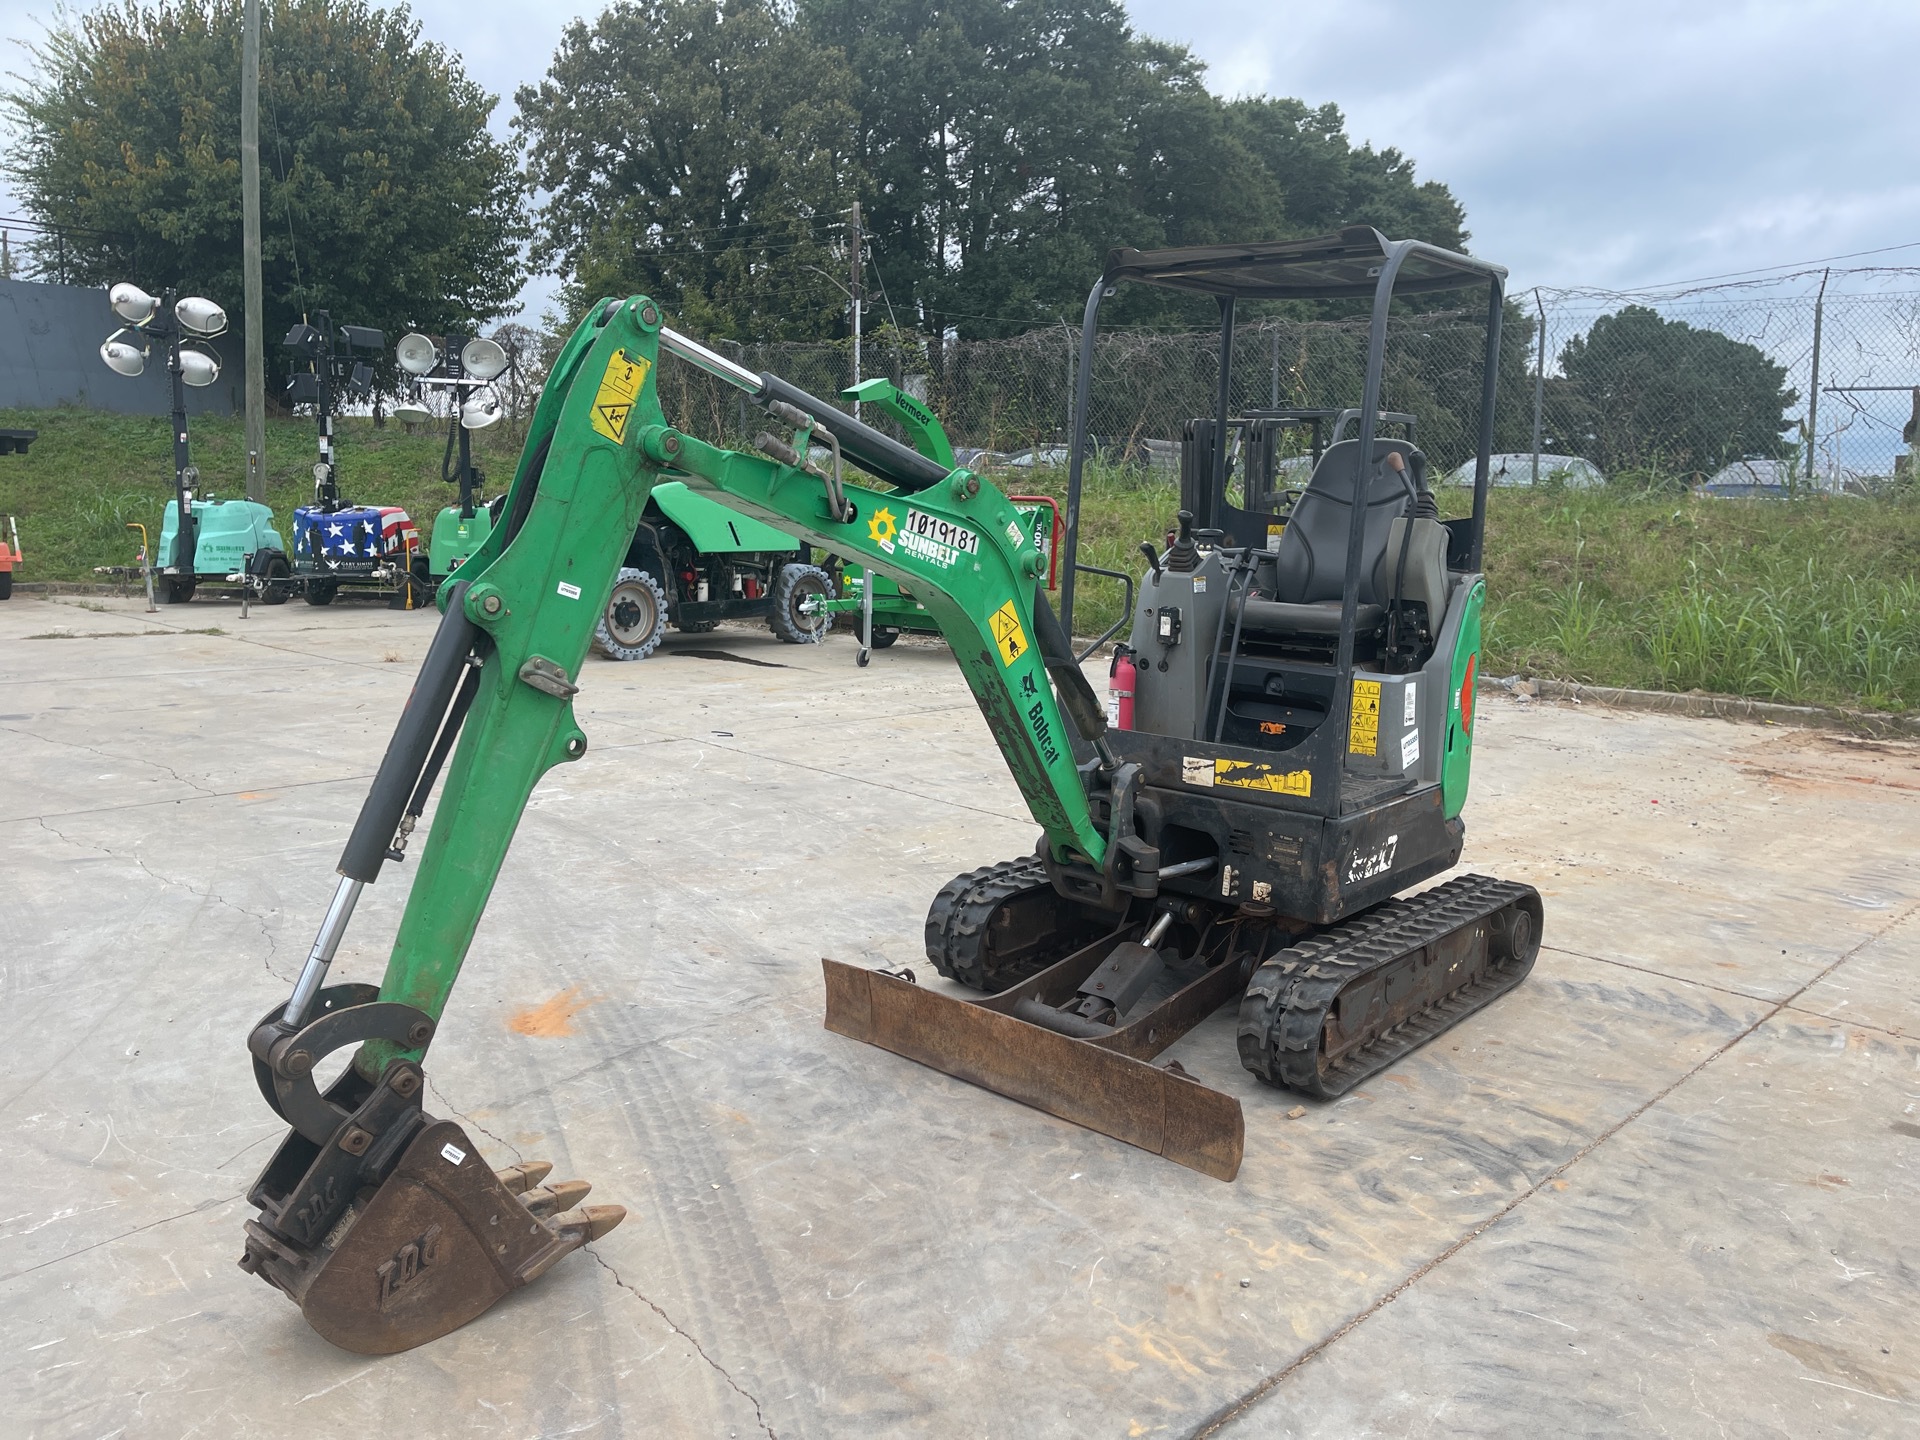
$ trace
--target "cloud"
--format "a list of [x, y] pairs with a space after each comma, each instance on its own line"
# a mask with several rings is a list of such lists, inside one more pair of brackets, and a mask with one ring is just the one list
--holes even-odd
[[1374, 0], [1314, 9], [1232, 0], [1199, 6], [1168, 0], [1137, 0], [1129, 9], [1140, 31], [1187, 42], [1208, 64], [1215, 89], [1292, 95], [1342, 106], [1354, 137], [1407, 152], [1423, 177], [1445, 181], [1464, 202], [1476, 251], [1511, 266], [1515, 284], [1635, 286], [1920, 241], [1920, 192], [1908, 179], [1918, 127], [1910, 117], [1912, 56], [1920, 53], [1920, 7], [1907, 0], [1699, 0], [1684, 9], [1665, 0], [1532, 4]]

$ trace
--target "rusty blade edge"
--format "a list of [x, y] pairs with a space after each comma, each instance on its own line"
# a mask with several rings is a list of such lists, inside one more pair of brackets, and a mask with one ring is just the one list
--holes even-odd
[[822, 960], [827, 1000], [825, 1025], [829, 1030], [892, 1052], [1223, 1181], [1235, 1179], [1244, 1152], [1244, 1123], [1239, 1100], [1150, 1064], [882, 974], [828, 959]]

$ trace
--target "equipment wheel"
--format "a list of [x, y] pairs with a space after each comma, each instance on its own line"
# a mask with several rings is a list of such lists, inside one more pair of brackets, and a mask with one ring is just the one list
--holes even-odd
[[626, 661], [645, 659], [659, 647], [666, 627], [667, 597], [662, 587], [647, 571], [624, 566], [618, 575], [605, 611], [595, 630], [593, 646], [610, 659]]
[[677, 620], [673, 622], [676, 629], [689, 634], [700, 634], [710, 632], [718, 628], [720, 622], [715, 620]]
[[304, 592], [305, 602], [311, 606], [323, 607], [331, 604], [336, 597], [339, 587], [339, 582], [335, 580], [319, 580], [307, 582]]
[[872, 634], [872, 649], [881, 650], [891, 647], [899, 638], [900, 630], [892, 627], [875, 627]]
[[264, 585], [261, 594], [262, 603], [269, 605], [282, 605], [291, 598], [292, 590], [290, 565], [284, 557], [276, 555], [268, 559], [263, 573]]
[[191, 602], [198, 582], [196, 577], [162, 577], [155, 596], [162, 604], [185, 604]]
[[0, 573], [0, 600], [5, 600], [11, 597], [13, 585], [13, 574], [9, 571]]
[[832, 628], [833, 615], [811, 607], [834, 596], [831, 579], [821, 567], [790, 563], [780, 569], [772, 587], [769, 627], [782, 642], [796, 644], [819, 644]]

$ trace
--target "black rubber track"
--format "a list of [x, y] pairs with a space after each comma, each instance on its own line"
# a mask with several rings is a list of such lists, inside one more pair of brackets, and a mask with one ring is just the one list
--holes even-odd
[[986, 993], [997, 993], [1063, 958], [1114, 928], [1115, 919], [1084, 910], [1054, 891], [1041, 861], [1033, 855], [963, 873], [943, 887], [931, 904], [925, 927], [925, 949], [929, 959], [941, 975]]
[[[1323, 1098], [1339, 1096], [1518, 985], [1530, 970], [1538, 953], [1542, 910], [1538, 892], [1528, 885], [1469, 874], [1408, 898], [1391, 900], [1278, 952], [1255, 971], [1241, 1003], [1237, 1044], [1244, 1067], [1265, 1080]], [[1455, 932], [1481, 922], [1489, 923], [1489, 963], [1469, 983], [1438, 998], [1412, 1017], [1370, 1039], [1329, 1068], [1321, 1057], [1326, 1016], [1343, 990]], [[1528, 922], [1515, 934], [1516, 923], [1523, 914]]]

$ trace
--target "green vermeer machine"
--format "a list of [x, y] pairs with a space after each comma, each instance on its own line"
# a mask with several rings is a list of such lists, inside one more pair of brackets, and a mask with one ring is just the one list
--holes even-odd
[[[423, 1062], [519, 818], [539, 777], [587, 752], [572, 705], [584, 659], [652, 491], [673, 481], [909, 587], [941, 629], [1040, 832], [1034, 853], [968, 871], [935, 896], [926, 921], [927, 954], [940, 973], [986, 996], [972, 1000], [897, 974], [825, 961], [826, 1025], [1225, 1180], [1236, 1174], [1244, 1147], [1240, 1103], [1157, 1056], [1218, 1008], [1236, 1006], [1239, 1060], [1264, 1079], [1314, 1095], [1338, 1094], [1518, 984], [1538, 952], [1542, 905], [1529, 886], [1468, 875], [1410, 894], [1459, 861], [1473, 737], [1488, 450], [1504, 271], [1475, 259], [1358, 227], [1312, 240], [1112, 255], [1086, 306], [1061, 616], [1046, 598], [1046, 565], [1007, 496], [769, 374], [754, 374], [669, 329], [646, 297], [597, 305], [555, 360], [497, 525], [442, 594], [443, 620], [339, 864], [338, 886], [294, 990], [248, 1037], [260, 1090], [291, 1130], [253, 1187], [243, 1266], [285, 1292], [328, 1340], [365, 1354], [398, 1351], [449, 1332], [621, 1221], [619, 1206], [581, 1206], [584, 1183], [547, 1184], [543, 1163], [492, 1171], [461, 1126], [423, 1113]], [[1101, 301], [1125, 283], [1215, 296], [1221, 325], [1219, 405], [1188, 428], [1179, 536], [1149, 553], [1125, 651], [1136, 672], [1130, 728], [1111, 725], [1067, 638], [1093, 340]], [[1232, 431], [1230, 357], [1238, 301], [1370, 297], [1373, 312], [1355, 437], [1326, 445], [1277, 536], [1272, 513], [1228, 502]], [[1488, 327], [1473, 517], [1440, 523], [1417, 446], [1379, 433], [1388, 311], [1396, 291], [1483, 294]], [[327, 982], [329, 967], [363, 889], [404, 855], [442, 767], [446, 778], [381, 985]], [[738, 387], [771, 417], [754, 454], [719, 449], [666, 424], [654, 386], [663, 363], [690, 363]], [[879, 545], [873, 524], [883, 512], [929, 546]], [[352, 1046], [353, 1062], [323, 1093], [313, 1078], [319, 1060]]]

